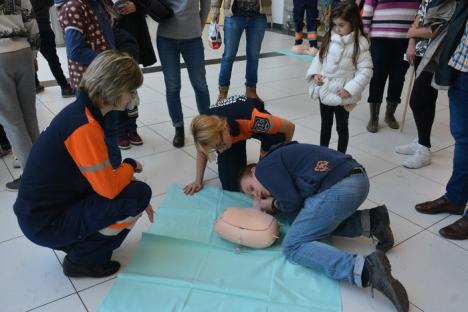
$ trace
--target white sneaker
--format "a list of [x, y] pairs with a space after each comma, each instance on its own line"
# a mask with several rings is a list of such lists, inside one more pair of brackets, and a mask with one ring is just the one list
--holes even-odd
[[404, 162], [403, 161], [403, 166], [410, 169], [418, 169], [427, 166], [431, 164], [431, 154], [430, 149], [422, 145], [418, 144], [418, 147], [414, 155], [409, 158]]
[[419, 146], [418, 139], [415, 139], [415, 140], [408, 144], [404, 145], [396, 146], [394, 149], [396, 153], [407, 155], [414, 155], [416, 152]]
[[21, 168], [21, 165], [17, 157], [15, 157], [13, 161], [13, 168], [17, 168], [15, 169]]

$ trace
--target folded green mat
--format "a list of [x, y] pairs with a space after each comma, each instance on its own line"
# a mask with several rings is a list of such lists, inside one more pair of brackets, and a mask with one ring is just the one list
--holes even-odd
[[238, 193], [224, 192], [216, 188], [206, 187], [194, 196], [184, 196], [181, 186], [172, 186], [168, 192], [164, 201], [159, 208], [154, 223], [143, 237], [130, 263], [119, 276], [98, 311], [166, 311], [203, 312], [207, 311], [226, 312], [231, 311], [241, 312], [260, 311], [264, 312], [341, 311], [341, 299], [338, 283], [318, 273], [286, 261], [278, 244], [266, 249], [239, 248], [234, 244], [222, 240], [213, 232], [213, 224], [219, 214], [227, 207], [251, 207], [251, 198]]
[[298, 59], [305, 62], [312, 63], [314, 56], [308, 55], [300, 55], [296, 54], [289, 49], [285, 49], [287, 48], [283, 49], [280, 49], [275, 51], [275, 52], [280, 53], [284, 55]]

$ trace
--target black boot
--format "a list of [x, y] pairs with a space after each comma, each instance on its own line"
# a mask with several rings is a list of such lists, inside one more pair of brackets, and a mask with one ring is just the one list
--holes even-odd
[[378, 125], [380, 109], [381, 103], [369, 103], [370, 111], [370, 119], [367, 126], [367, 130], [372, 133], [376, 133], [378, 131], [379, 125]]
[[82, 265], [71, 262], [66, 255], [63, 262], [63, 271], [66, 276], [71, 277], [88, 277], [99, 278], [109, 276], [114, 274], [119, 271], [120, 267], [120, 263], [116, 261], [110, 261], [106, 263], [98, 265]]
[[369, 210], [371, 231], [370, 229], [370, 235], [378, 239], [378, 242], [375, 249], [385, 252], [389, 250], [393, 247], [394, 243], [394, 237], [392, 231], [390, 227], [390, 223], [388, 211], [386, 206], [382, 205]]
[[185, 143], [184, 131], [184, 127], [182, 126], [175, 128], [175, 135], [173, 141], [173, 146], [177, 148], [183, 147]]
[[[372, 291], [375, 288], [388, 298], [394, 305], [398, 312], [407, 312], [409, 309], [409, 301], [407, 293], [403, 285], [391, 275], [391, 266], [389, 260], [382, 251], [376, 251], [366, 257], [363, 271], [363, 287], [372, 287]], [[364, 280], [365, 275], [368, 280]]]
[[387, 102], [387, 104], [385, 116], [385, 121], [389, 126], [389, 127], [393, 129], [397, 129], [399, 128], [399, 124], [395, 118], [394, 114], [399, 103], [391, 102]]

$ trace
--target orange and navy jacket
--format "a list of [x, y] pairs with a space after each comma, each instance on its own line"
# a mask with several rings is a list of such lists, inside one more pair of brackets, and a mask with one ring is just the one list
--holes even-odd
[[227, 118], [230, 129], [230, 133], [232, 138], [232, 142], [234, 143], [248, 139], [252, 137], [254, 133], [271, 134], [278, 134], [283, 119], [272, 115], [264, 109], [264, 104], [256, 99], [250, 98], [243, 96], [235, 95], [214, 104], [207, 110], [207, 115], [215, 115]]
[[96, 193], [104, 198], [111, 199], [115, 198], [131, 181], [136, 165], [134, 159], [127, 159], [114, 170], [110, 164], [107, 147], [104, 140], [104, 119], [98, 108], [93, 105], [87, 95], [82, 92], [78, 95], [77, 100], [62, 110], [52, 121], [48, 128], [43, 131], [33, 146], [23, 173], [17, 200], [14, 206], [15, 213], [24, 217], [34, 219], [35, 224], [40, 223], [47, 224], [48, 220], [61, 213], [66, 207], [90, 194]]

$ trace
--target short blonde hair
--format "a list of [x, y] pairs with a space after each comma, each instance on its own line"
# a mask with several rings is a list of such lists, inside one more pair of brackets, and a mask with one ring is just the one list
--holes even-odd
[[143, 81], [143, 75], [138, 65], [132, 57], [125, 53], [119, 52], [113, 50], [109, 50], [99, 54], [91, 63], [85, 72], [79, 85], [79, 89], [87, 94], [90, 99], [97, 107], [101, 108], [105, 106], [116, 106], [120, 97], [127, 92], [134, 91], [142, 85]]
[[227, 122], [224, 118], [217, 116], [200, 115], [193, 118], [191, 125], [191, 129], [194, 139], [195, 146], [198, 152], [202, 152], [209, 159], [209, 149], [212, 144], [216, 142], [219, 137], [220, 133], [227, 127]]

